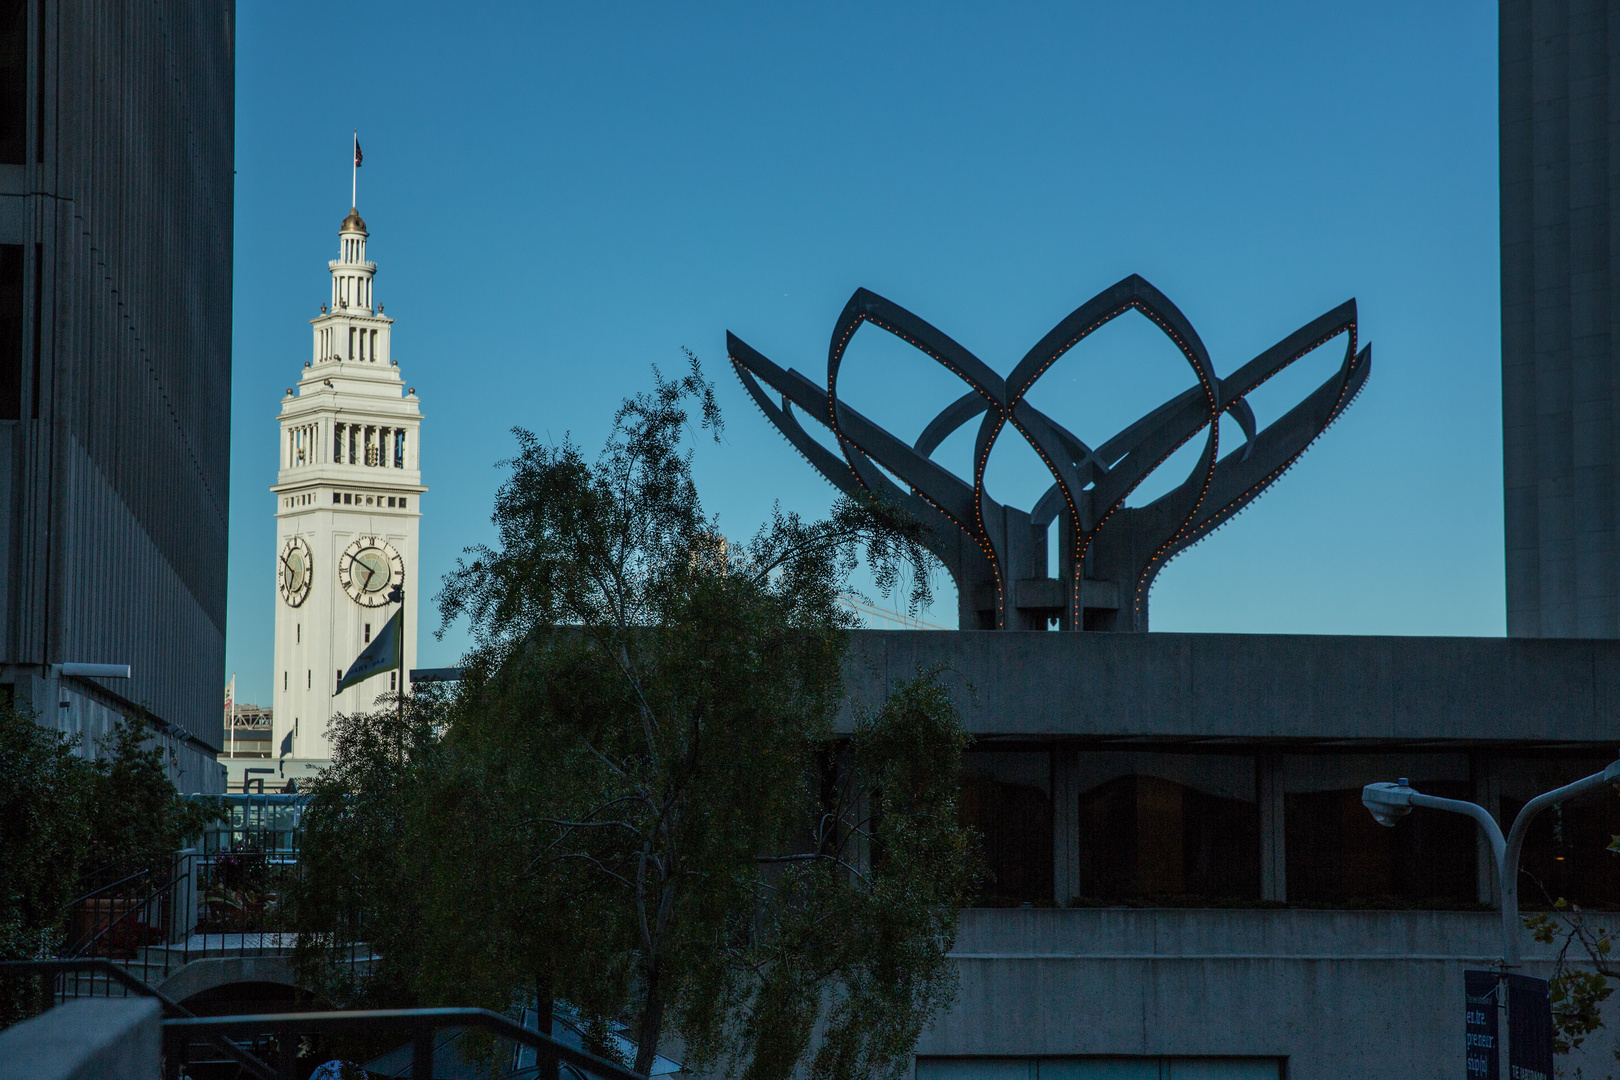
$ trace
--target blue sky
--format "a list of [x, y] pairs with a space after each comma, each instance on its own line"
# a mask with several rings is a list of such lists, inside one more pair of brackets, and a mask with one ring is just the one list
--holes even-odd
[[[695, 350], [718, 385], [726, 419], [724, 443], [697, 448], [699, 489], [727, 532], [751, 534], [776, 500], [807, 515], [824, 511], [833, 494], [754, 409], [724, 362], [728, 328], [783, 365], [821, 375], [832, 323], [856, 286], [871, 288], [932, 321], [1002, 373], [1074, 306], [1133, 271], [1159, 286], [1194, 323], [1222, 375], [1326, 309], [1355, 296], [1374, 371], [1359, 401], [1262, 500], [1162, 572], [1151, 596], [1156, 631], [1497, 635], [1503, 633], [1495, 6], [1481, 3], [910, 5], [386, 5], [248, 1], [238, 11], [233, 434], [228, 662], [243, 700], [268, 700], [272, 659], [276, 407], [304, 361], [348, 197], [350, 129], [358, 127], [366, 154], [358, 195], [401, 370], [424, 404], [421, 597], [431, 591], [465, 545], [483, 541], [514, 424], [597, 448], [619, 399]], [[1036, 402], [1094, 444], [1191, 381], [1172, 347], [1134, 314], [1091, 338], [1044, 378]], [[851, 351], [840, 388], [851, 403], [910, 439], [959, 384], [868, 331]], [[994, 495], [1027, 508], [1046, 482], [1037, 459], [1005, 439], [988, 477]], [[1340, 357], [1323, 349], [1253, 398], [1262, 425], [1327, 376]], [[467, 639], [459, 626], [435, 642], [425, 618], [420, 663], [453, 663]], [[1175, 458], [1142, 491], [1145, 498], [1178, 481]], [[948, 578], [929, 621], [953, 623]]]

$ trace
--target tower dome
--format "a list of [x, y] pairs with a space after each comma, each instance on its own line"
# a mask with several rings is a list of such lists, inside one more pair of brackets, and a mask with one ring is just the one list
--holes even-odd
[[350, 212], [342, 222], [340, 226], [340, 233], [351, 232], [356, 232], [362, 235], [368, 235], [365, 223], [358, 213], [356, 207], [351, 207]]

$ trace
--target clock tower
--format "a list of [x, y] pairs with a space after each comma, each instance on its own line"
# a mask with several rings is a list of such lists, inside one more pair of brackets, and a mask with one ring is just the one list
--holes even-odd
[[352, 208], [339, 227], [340, 257], [330, 262], [331, 297], [312, 324], [312, 350], [295, 388], [288, 388], [280, 408], [280, 468], [275, 486], [277, 533], [275, 652], [272, 753], [275, 772], [266, 779], [266, 790], [315, 773], [330, 760], [327, 727], [332, 715], [374, 709], [379, 695], [398, 689], [396, 673], [381, 674], [335, 695], [339, 677], [398, 611], [395, 587], [402, 587], [405, 607], [404, 667], [407, 674], [415, 660], [417, 611], [423, 596], [418, 572], [418, 524], [421, 512], [420, 411], [414, 388], [406, 388], [391, 351], [392, 323], [372, 298], [376, 264], [366, 260], [367, 225]]

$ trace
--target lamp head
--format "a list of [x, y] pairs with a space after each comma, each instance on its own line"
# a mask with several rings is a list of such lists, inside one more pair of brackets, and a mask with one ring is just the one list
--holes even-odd
[[1397, 783], [1381, 782], [1366, 785], [1363, 790], [1363, 804], [1378, 823], [1391, 828], [1411, 812], [1411, 796], [1416, 792], [1409, 786], [1407, 778], [1400, 778]]

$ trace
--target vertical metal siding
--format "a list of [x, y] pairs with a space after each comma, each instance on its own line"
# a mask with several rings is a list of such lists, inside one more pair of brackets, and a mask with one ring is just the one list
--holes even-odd
[[3, 661], [29, 665], [75, 660], [131, 663], [136, 677], [120, 693], [219, 746], [226, 594], [234, 135], [234, 5], [213, 0], [46, 0], [33, 9], [39, 40], [30, 86], [42, 90], [44, 146], [30, 146], [31, 186], [26, 280], [33, 285], [33, 245], [41, 245], [43, 295], [25, 302], [27, 367], [38, 334], [40, 418], [14, 425], [4, 510], [8, 515]]

